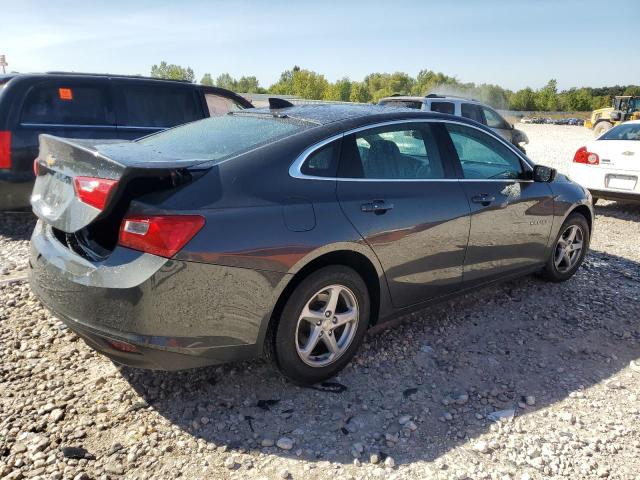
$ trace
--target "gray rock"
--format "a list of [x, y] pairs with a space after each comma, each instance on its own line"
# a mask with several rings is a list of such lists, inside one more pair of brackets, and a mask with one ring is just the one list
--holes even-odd
[[291, 439], [287, 437], [280, 437], [282, 438], [278, 439], [276, 444], [278, 448], [285, 450], [290, 450], [292, 449], [294, 445], [294, 441]]

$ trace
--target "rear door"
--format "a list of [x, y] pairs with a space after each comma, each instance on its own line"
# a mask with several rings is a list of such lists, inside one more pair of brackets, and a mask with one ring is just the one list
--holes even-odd
[[204, 118], [205, 114], [199, 92], [190, 83], [168, 82], [128, 79], [117, 79], [113, 79], [117, 128], [122, 139], [134, 139], [172, 127]]
[[554, 203], [551, 190], [548, 184], [531, 181], [531, 169], [508, 147], [501, 141], [478, 128], [467, 125], [447, 123], [446, 128], [459, 162], [460, 181], [471, 207], [471, 218], [469, 242], [464, 267], [464, 281], [467, 285], [482, 282], [544, 262], [546, 258], [546, 249], [553, 219]]
[[338, 174], [337, 193], [342, 209], [357, 230], [374, 251], [384, 268], [394, 305], [402, 307], [445, 294], [459, 287], [461, 283], [463, 263], [469, 232], [469, 206], [449, 159], [443, 158], [437, 145], [438, 130], [444, 128], [441, 124], [420, 122], [398, 122], [382, 126], [363, 129], [344, 137]]

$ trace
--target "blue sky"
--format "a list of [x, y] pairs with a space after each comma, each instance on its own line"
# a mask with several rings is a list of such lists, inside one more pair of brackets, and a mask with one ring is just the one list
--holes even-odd
[[540, 87], [555, 77], [560, 88], [640, 83], [640, 56], [637, 33], [640, 22], [640, 0], [596, 1], [579, 0], [501, 1], [332, 1], [174, 1], [58, 1], [0, 0], [0, 52], [6, 55], [12, 71], [65, 70], [149, 75], [151, 65], [163, 60], [193, 67], [198, 79], [208, 71], [214, 76], [226, 71], [234, 76], [255, 75], [265, 88], [276, 81], [282, 71], [296, 65], [323, 73], [331, 82], [344, 76], [360, 81], [367, 73], [403, 71], [415, 76], [424, 67], [456, 76], [463, 81], [497, 83], [507, 88]]

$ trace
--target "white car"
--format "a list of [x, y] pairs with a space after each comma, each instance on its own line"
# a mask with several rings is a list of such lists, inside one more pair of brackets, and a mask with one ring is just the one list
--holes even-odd
[[627, 201], [640, 201], [640, 120], [624, 122], [609, 130], [599, 137], [576, 151], [570, 170], [569, 176], [591, 192], [594, 203], [600, 198], [605, 199]]

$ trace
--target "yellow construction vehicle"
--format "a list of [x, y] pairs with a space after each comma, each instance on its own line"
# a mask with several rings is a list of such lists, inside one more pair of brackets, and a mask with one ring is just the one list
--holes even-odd
[[597, 137], [614, 126], [625, 121], [640, 119], [640, 96], [615, 96], [612, 103], [612, 107], [597, 109], [592, 112], [590, 120], [587, 120], [584, 124], [586, 128], [593, 129], [594, 133]]

